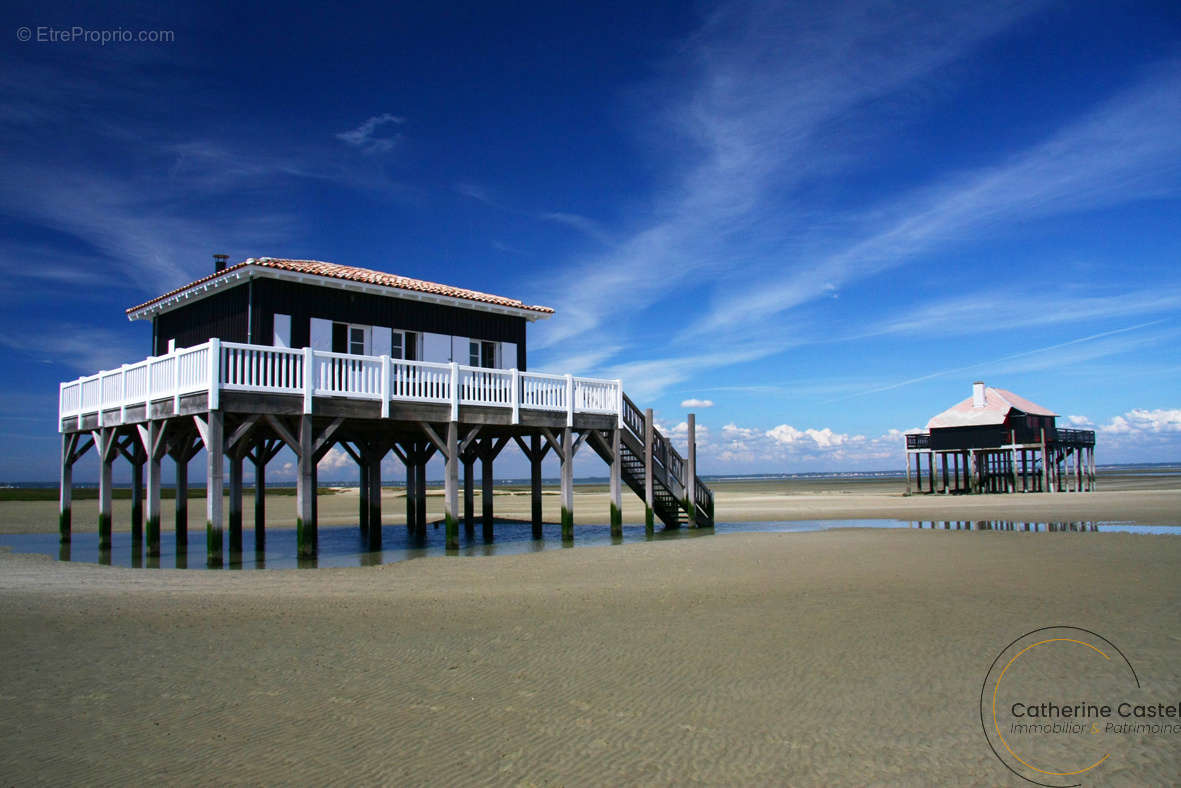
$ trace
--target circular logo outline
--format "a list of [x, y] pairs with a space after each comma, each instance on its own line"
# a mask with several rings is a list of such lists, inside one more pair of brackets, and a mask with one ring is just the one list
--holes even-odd
[[[985, 717], [985, 696], [990, 677], [999, 662], [1012, 647], [1025, 638], [1050, 630], [1072, 630], [1085, 633], [1099, 639], [1120, 655], [1132, 675], [1137, 689], [1141, 688], [1138, 675], [1129, 660], [1119, 647], [1103, 636], [1091, 630], [1071, 625], [1055, 625], [1040, 628], [1024, 633], [1005, 646], [994, 659], [985, 675], [981, 688], [979, 707], [981, 727], [989, 748], [1001, 763], [1014, 774], [1027, 782], [1047, 788], [1078, 788], [1082, 783], [1073, 783], [1066, 785], [1040, 782], [1022, 774], [1005, 760], [997, 750], [990, 739]], [[1082, 644], [1091, 648], [1109, 660], [1111, 658], [1093, 645], [1080, 640], [1069, 638], [1049, 638], [1030, 645], [1011, 658], [996, 680], [991, 707], [994, 725], [996, 727], [995, 706], [996, 692], [1005, 673], [1016, 659], [1031, 649], [1044, 643], [1067, 640]], [[1094, 768], [1106, 760], [1108, 756], [1080, 771], [1065, 773], [1049, 772], [1030, 765], [1013, 752], [997, 728], [997, 735], [1011, 756], [1025, 766], [1035, 771], [1057, 776], [1075, 776]]]

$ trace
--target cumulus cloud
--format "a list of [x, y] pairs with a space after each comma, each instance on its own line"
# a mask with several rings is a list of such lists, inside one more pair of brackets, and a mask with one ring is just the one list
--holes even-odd
[[1097, 431], [1110, 435], [1119, 435], [1181, 433], [1181, 409], [1134, 409], [1114, 418], [1108, 424], [1099, 427]]
[[336, 134], [337, 138], [348, 144], [358, 148], [368, 154], [389, 152], [399, 140], [400, 135], [391, 133], [389, 127], [402, 125], [406, 119], [387, 113], [370, 118], [354, 129]]
[[714, 401], [706, 399], [689, 398], [681, 402], [681, 408], [709, 408], [714, 406]]

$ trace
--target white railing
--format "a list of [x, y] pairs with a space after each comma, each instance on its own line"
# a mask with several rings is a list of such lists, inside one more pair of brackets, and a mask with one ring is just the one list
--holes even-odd
[[567, 413], [567, 423], [572, 425], [574, 413], [620, 415], [623, 401], [620, 381], [465, 366], [453, 363], [436, 363], [298, 349], [212, 341], [60, 384], [59, 419], [97, 415], [101, 425], [115, 417], [106, 415], [118, 410], [120, 424], [126, 417], [126, 409], [171, 400], [173, 413], [179, 412], [181, 395], [208, 391], [209, 407], [218, 408], [222, 391], [302, 395], [305, 412], [311, 412], [313, 397], [338, 397], [381, 401], [383, 416], [388, 415], [390, 402], [413, 402], [451, 405], [452, 418], [457, 418], [459, 405], [510, 409], [515, 424], [522, 409]]

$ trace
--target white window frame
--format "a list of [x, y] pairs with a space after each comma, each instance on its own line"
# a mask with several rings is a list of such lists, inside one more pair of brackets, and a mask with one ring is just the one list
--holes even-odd
[[[359, 324], [346, 324], [346, 352], [350, 355], [368, 355], [371, 348], [371, 341], [372, 327], [367, 325]], [[353, 330], [360, 330], [362, 335], [361, 343], [362, 347], [360, 353], [355, 353], [353, 349], [354, 340], [353, 335]]]

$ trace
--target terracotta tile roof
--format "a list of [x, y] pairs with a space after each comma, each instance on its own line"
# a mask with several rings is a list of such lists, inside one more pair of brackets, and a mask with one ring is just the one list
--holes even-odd
[[927, 423], [927, 429], [974, 426], [986, 426], [1003, 424], [1011, 409], [1015, 409], [1027, 414], [1054, 417], [1059, 415], [1047, 409], [1006, 390], [985, 386], [984, 390], [985, 406], [978, 408], [973, 405], [973, 397], [969, 397], [934, 417]]
[[313, 260], [300, 260], [263, 257], [250, 259], [229, 267], [224, 271], [214, 273], [126, 310], [129, 315], [197, 286], [236, 271], [241, 271], [251, 266], [326, 277], [416, 292], [426, 293], [499, 306], [537, 312], [543, 314], [553, 314], [553, 308], [537, 305], [528, 305], [518, 300], [467, 289], [450, 286], [369, 269]]

